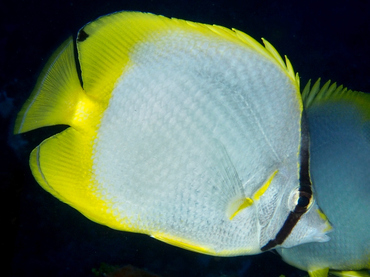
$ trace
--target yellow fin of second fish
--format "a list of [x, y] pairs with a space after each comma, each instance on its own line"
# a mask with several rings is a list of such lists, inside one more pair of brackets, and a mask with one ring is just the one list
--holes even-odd
[[323, 269], [309, 270], [308, 272], [310, 277], [326, 277], [328, 276], [329, 268], [321, 268]]
[[353, 91], [346, 88], [342, 85], [339, 86], [335, 83], [331, 83], [330, 79], [320, 88], [320, 83], [321, 79], [318, 79], [311, 88], [311, 80], [309, 80], [302, 92], [302, 98], [304, 106], [307, 109], [314, 105], [317, 105], [329, 101], [333, 102], [340, 101], [344, 101], [353, 103], [362, 110], [366, 120], [370, 120], [370, 111], [368, 107], [370, 106], [370, 95], [359, 91]]
[[32, 151], [30, 158], [30, 166], [33, 174], [38, 183], [47, 191], [62, 201], [77, 209], [87, 217], [96, 222], [107, 225], [113, 228], [118, 226], [114, 218], [108, 211], [103, 201], [101, 201], [95, 191], [92, 173], [92, 140], [87, 136], [72, 128], [69, 128], [64, 131], [49, 138], [44, 141]]
[[370, 277], [370, 274], [368, 270], [361, 270], [357, 271], [330, 271], [330, 275], [334, 276], [345, 277]]
[[370, 277], [370, 274], [368, 270], [348, 271], [333, 271], [328, 269], [330, 268], [322, 268], [324, 269], [319, 269], [310, 271], [308, 272], [310, 277], [325, 277], [330, 276], [349, 277]]

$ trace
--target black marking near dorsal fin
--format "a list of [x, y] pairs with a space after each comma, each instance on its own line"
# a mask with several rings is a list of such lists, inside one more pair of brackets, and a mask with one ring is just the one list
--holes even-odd
[[81, 29], [78, 34], [77, 39], [77, 41], [81, 42], [85, 40], [89, 37], [89, 33], [88, 35], [84, 30], [85, 29]]

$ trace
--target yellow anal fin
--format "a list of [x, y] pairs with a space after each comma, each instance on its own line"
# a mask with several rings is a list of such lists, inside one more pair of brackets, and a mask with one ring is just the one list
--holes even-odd
[[214, 254], [214, 251], [205, 247], [199, 246], [192, 242], [186, 241], [182, 239], [162, 234], [157, 234], [153, 235], [150, 235], [154, 238], [174, 246], [200, 253], [205, 254]]
[[308, 272], [310, 277], [327, 277], [329, 272], [329, 268], [323, 268], [321, 269], [309, 270]]
[[249, 252], [252, 252], [252, 249], [247, 248], [235, 250], [236, 249], [218, 251], [214, 248], [200, 245], [196, 242], [170, 235], [161, 233], [156, 233], [158, 234], [152, 234], [151, 237], [152, 237], [159, 240], [174, 246], [199, 253], [215, 256], [225, 257], [230, 256], [237, 256], [242, 255]]
[[93, 179], [92, 170], [92, 142], [91, 137], [84, 135], [72, 128], [69, 128], [64, 131], [44, 141], [32, 151], [30, 158], [30, 166], [33, 174], [38, 183], [47, 191], [59, 199], [75, 208], [93, 221], [114, 227], [115, 221], [112, 215], [108, 214], [105, 203], [99, 199], [96, 193], [96, 185]]
[[14, 132], [16, 134], [26, 132], [37, 128], [59, 124], [71, 125], [74, 118], [76, 107], [80, 97], [84, 97], [84, 93], [80, 84], [76, 68], [72, 38], [68, 38], [54, 53], [45, 66], [30, 97], [23, 106], [17, 117]]

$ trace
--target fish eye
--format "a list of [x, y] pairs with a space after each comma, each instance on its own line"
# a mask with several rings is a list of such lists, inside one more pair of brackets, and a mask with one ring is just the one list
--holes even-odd
[[289, 205], [291, 210], [295, 212], [302, 213], [308, 210], [312, 204], [313, 200], [312, 195], [309, 193], [305, 191], [300, 190], [298, 187], [293, 193], [291, 197], [290, 205]]
[[310, 199], [306, 196], [304, 195], [299, 197], [297, 202], [297, 206], [304, 208], [306, 208], [310, 202]]
[[306, 212], [310, 207], [312, 203], [312, 196], [311, 194], [304, 191], [299, 191], [299, 196], [296, 202], [295, 210], [293, 211], [300, 213]]

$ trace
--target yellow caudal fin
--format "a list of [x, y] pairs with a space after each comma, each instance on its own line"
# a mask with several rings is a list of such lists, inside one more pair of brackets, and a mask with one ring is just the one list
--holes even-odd
[[33, 174], [38, 183], [47, 191], [60, 200], [70, 205], [78, 210], [93, 221], [113, 227], [118, 228], [118, 227], [112, 215], [108, 214], [105, 204], [99, 197], [93, 177], [92, 172], [92, 146], [94, 138], [83, 134], [73, 128], [69, 128], [64, 131], [49, 138], [44, 141], [32, 151], [30, 158], [30, 166]]
[[14, 133], [17, 134], [29, 131], [37, 128], [59, 124], [72, 125], [75, 115], [76, 107], [80, 97], [84, 97], [84, 93], [80, 84], [76, 68], [72, 38], [68, 38], [54, 53], [45, 66], [31, 95], [22, 108], [17, 117], [15, 125]]

